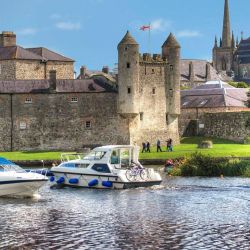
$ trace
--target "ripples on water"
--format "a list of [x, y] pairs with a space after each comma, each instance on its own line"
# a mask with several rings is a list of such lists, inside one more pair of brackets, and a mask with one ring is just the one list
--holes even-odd
[[40, 191], [40, 195], [30, 199], [0, 199], [1, 214], [0, 219], [0, 249], [193, 249], [250, 249], [250, 227], [249, 223], [250, 207], [250, 179], [233, 178], [229, 179], [172, 178], [164, 180], [163, 185], [150, 188], [141, 188], [130, 190], [115, 190], [117, 191], [77, 189], [50, 190], [48, 186], [44, 186]]

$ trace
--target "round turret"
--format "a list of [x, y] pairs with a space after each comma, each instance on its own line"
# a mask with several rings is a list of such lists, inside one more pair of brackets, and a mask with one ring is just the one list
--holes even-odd
[[118, 102], [118, 112], [124, 115], [131, 116], [136, 116], [139, 112], [139, 46], [138, 44], [128, 31], [126, 34], [118, 45], [118, 85], [119, 89]]

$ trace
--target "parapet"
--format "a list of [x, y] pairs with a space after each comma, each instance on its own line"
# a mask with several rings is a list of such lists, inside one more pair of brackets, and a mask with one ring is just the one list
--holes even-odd
[[166, 61], [166, 59], [164, 58], [162, 58], [161, 54], [153, 54], [153, 56], [149, 53], [144, 53], [141, 55], [140, 53], [140, 62], [143, 63], [165, 63]]

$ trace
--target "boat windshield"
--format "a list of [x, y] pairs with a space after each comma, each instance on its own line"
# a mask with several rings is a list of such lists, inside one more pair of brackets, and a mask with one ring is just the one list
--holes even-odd
[[82, 159], [87, 160], [99, 160], [103, 158], [106, 153], [105, 151], [92, 151]]
[[16, 172], [21, 173], [26, 172], [26, 171], [17, 165], [0, 165], [0, 172]]

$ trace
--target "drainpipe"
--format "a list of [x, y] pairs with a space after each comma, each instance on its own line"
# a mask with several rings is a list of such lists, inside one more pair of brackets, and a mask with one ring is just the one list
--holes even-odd
[[10, 94], [10, 116], [11, 120], [10, 133], [10, 137], [11, 141], [10, 142], [10, 148], [12, 153], [13, 149], [13, 94]]

